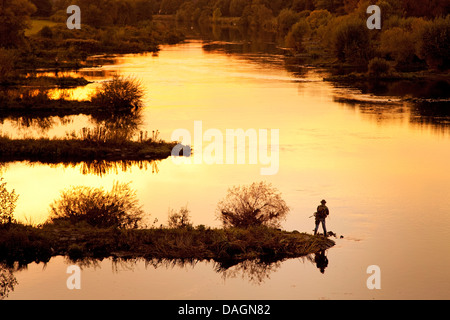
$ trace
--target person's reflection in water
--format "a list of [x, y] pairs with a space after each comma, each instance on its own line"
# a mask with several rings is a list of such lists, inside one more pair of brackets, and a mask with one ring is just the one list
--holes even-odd
[[316, 253], [315, 252], [314, 262], [315, 262], [318, 269], [320, 269], [320, 272], [324, 275], [325, 269], [328, 265], [328, 259], [325, 254], [325, 250], [321, 250], [320, 252]]

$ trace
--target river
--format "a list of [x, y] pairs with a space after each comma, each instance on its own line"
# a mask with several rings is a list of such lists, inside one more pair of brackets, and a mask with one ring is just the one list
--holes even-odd
[[[69, 93], [74, 98], [83, 97], [100, 82], [116, 73], [136, 76], [147, 89], [142, 129], [150, 132], [158, 130], [161, 139], [170, 140], [175, 129], [185, 129], [194, 136], [196, 121], [201, 121], [203, 135], [209, 128], [225, 135], [227, 129], [260, 130], [279, 130], [276, 174], [261, 175], [261, 169], [269, 166], [261, 162], [238, 164], [206, 163], [177, 164], [172, 158], [152, 163], [111, 165], [99, 170], [89, 170], [86, 165], [51, 165], [22, 162], [3, 164], [0, 170], [5, 180], [20, 196], [16, 210], [16, 218], [36, 224], [45, 221], [49, 213], [49, 206], [63, 190], [73, 185], [100, 186], [110, 189], [114, 181], [131, 182], [148, 217], [148, 225], [167, 224], [168, 210], [188, 206], [194, 225], [221, 226], [216, 214], [216, 206], [231, 186], [267, 181], [279, 190], [291, 210], [282, 225], [283, 229], [310, 233], [315, 225], [311, 216], [321, 199], [326, 199], [331, 212], [326, 227], [337, 234], [336, 245], [326, 252], [328, 264], [321, 272], [313, 257], [287, 260], [271, 265], [238, 265], [225, 271], [219, 270], [213, 262], [200, 261], [195, 263], [134, 261], [130, 262], [105, 260], [83, 265], [81, 290], [67, 290], [67, 267], [73, 264], [62, 257], [52, 258], [47, 264], [33, 263], [23, 269], [12, 271], [17, 283], [6, 299], [320, 299], [450, 299], [450, 211], [450, 173], [448, 166], [450, 155], [450, 135], [448, 115], [430, 116], [417, 107], [394, 96], [373, 95], [370, 91], [350, 88], [322, 81], [326, 71], [309, 67], [297, 68], [287, 65], [283, 54], [232, 50], [240, 44], [217, 42], [204, 48], [204, 41], [193, 40], [179, 45], [163, 46], [158, 55], [125, 55], [117, 57], [116, 62], [98, 69], [80, 70], [79, 74], [97, 82]], [[90, 124], [90, 117], [79, 115], [62, 119], [52, 118], [50, 126], [19, 125], [13, 120], [4, 120], [1, 130], [12, 136], [31, 134], [58, 136]], [[368, 289], [368, 266], [379, 266], [381, 289]], [[203, 138], [203, 150], [209, 146]]]

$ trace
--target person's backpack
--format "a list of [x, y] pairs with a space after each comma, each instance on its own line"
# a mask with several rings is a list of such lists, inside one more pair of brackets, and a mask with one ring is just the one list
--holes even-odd
[[317, 208], [317, 218], [319, 219], [323, 219], [327, 217], [328, 213], [327, 207], [325, 206], [319, 205]]

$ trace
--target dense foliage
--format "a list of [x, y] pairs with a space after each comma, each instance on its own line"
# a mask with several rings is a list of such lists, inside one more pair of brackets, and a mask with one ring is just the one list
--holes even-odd
[[[290, 0], [286, 1], [252, 0], [163, 0], [164, 7], [172, 10], [162, 10], [162, 13], [176, 13], [178, 19], [182, 21], [205, 23], [218, 21], [213, 18], [219, 11], [222, 18], [235, 17], [241, 27], [251, 33], [257, 33], [263, 31], [276, 32], [281, 40], [281, 44], [291, 48], [295, 54], [308, 54], [323, 59], [336, 59], [341, 63], [357, 65], [368, 65], [369, 61], [377, 57], [391, 62], [398, 70], [423, 68], [436, 69], [449, 69], [449, 53], [450, 2], [434, 0], [421, 1], [405, 0], [381, 0], [377, 1], [359, 0]], [[377, 4], [381, 8], [382, 30], [369, 30], [365, 24], [369, 16], [366, 12], [367, 6]]]
[[[243, 0], [100, 0], [95, 2], [87, 0], [3, 0], [0, 9], [0, 46], [6, 48], [20, 48], [21, 64], [28, 62], [27, 66], [35, 64], [44, 56], [71, 60], [84, 58], [88, 54], [107, 52], [135, 52], [156, 50], [159, 43], [174, 43], [183, 38], [173, 27], [153, 22], [153, 15], [174, 15], [180, 21], [204, 25], [232, 20], [249, 34], [267, 31], [277, 33], [281, 42], [296, 54], [310, 55], [320, 59], [336, 60], [341, 63], [368, 66], [369, 61], [377, 57], [390, 62], [398, 71], [421, 68], [446, 70], [449, 66], [450, 2], [434, 0], [415, 1], [411, 0]], [[23, 34], [30, 22], [30, 16], [46, 17], [59, 24], [51, 28], [47, 27], [30, 40]], [[67, 6], [77, 4], [82, 12], [82, 30], [68, 30], [65, 26]], [[382, 30], [369, 30], [365, 27], [368, 16], [366, 12], [367, 6], [376, 4], [381, 8]], [[43, 49], [54, 48], [48, 53]]]

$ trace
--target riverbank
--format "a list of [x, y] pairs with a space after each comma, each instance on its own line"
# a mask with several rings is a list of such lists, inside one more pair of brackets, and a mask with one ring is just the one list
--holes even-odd
[[37, 161], [47, 163], [74, 162], [98, 160], [118, 161], [119, 160], [153, 160], [164, 159], [170, 156], [173, 148], [178, 143], [174, 142], [154, 141], [152, 139], [139, 141], [97, 141], [66, 138], [68, 139], [50, 139], [46, 138], [34, 139], [11, 139], [7, 137], [0, 137], [0, 161], [4, 162], [17, 161]]
[[125, 230], [109, 228], [103, 229], [84, 226], [79, 226], [48, 224], [41, 227], [35, 227], [18, 224], [0, 225], [0, 259], [7, 264], [18, 263], [25, 264], [35, 261], [48, 262], [51, 257], [60, 255], [67, 256], [74, 261], [86, 259], [101, 259], [109, 257], [127, 259], [143, 258], [148, 259], [165, 259], [210, 260], [232, 264], [246, 260], [277, 261], [289, 258], [294, 258], [316, 253], [333, 247], [335, 243], [331, 239], [294, 231], [290, 232], [261, 226], [244, 229], [236, 228], [209, 228], [202, 225], [196, 227], [182, 228], [167, 228], [131, 229]]

